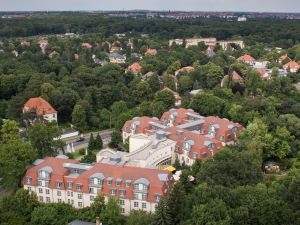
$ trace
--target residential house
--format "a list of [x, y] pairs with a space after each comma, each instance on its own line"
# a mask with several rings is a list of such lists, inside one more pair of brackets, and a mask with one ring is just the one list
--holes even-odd
[[121, 64], [125, 63], [126, 59], [126, 56], [124, 55], [122, 55], [118, 53], [110, 53], [109, 55], [109, 59], [111, 63], [114, 63]]
[[287, 71], [290, 71], [292, 73], [297, 73], [300, 68], [300, 65], [295, 61], [291, 61], [289, 62], [283, 66], [283, 69]]
[[172, 93], [175, 98], [175, 106], [180, 106], [181, 104], [182, 99], [178, 93], [174, 91], [167, 87], [164, 87], [162, 91], [166, 91]]
[[60, 55], [57, 51], [53, 51], [49, 54], [49, 58], [51, 58], [51, 59]]
[[159, 200], [166, 195], [171, 188], [174, 182], [173, 176], [169, 171], [163, 170], [145, 168], [141, 168], [102, 163], [90, 164], [82, 164], [78, 161], [69, 159], [64, 156], [48, 157], [44, 159], [36, 160], [31, 167], [27, 170], [22, 182], [24, 189], [36, 193], [39, 201], [46, 203], [67, 203], [77, 208], [90, 207], [99, 193], [104, 194], [106, 202], [109, 196], [118, 197], [122, 214], [128, 214], [133, 210], [143, 210], [149, 212], [154, 212]]
[[30, 98], [25, 104], [23, 108], [23, 113], [25, 113], [29, 114], [31, 122], [33, 122], [35, 121], [37, 117], [41, 117], [48, 122], [57, 121], [57, 111], [44, 99], [40, 97], [36, 97], [38, 98]]
[[129, 71], [135, 74], [137, 74], [141, 73], [142, 69], [142, 66], [138, 63], [134, 63], [128, 67], [127, 71]]
[[147, 55], [154, 56], [158, 54], [156, 53], [158, 53], [156, 49], [147, 49], [147, 52], [146, 50], [145, 55]]
[[255, 60], [251, 55], [245, 54], [247, 55], [244, 55], [238, 58], [238, 61], [240, 61], [252, 66], [255, 64]]
[[287, 56], [289, 55], [285, 54], [281, 56], [280, 56], [278, 60], [278, 61], [281, 65], [283, 62], [289, 62], [292, 60]]
[[46, 54], [44, 53], [46, 53], [46, 49], [48, 45], [48, 40], [44, 39], [43, 39], [41, 40], [40, 40], [37, 42], [40, 47], [42, 51], [42, 53]]
[[175, 76], [177, 76], [181, 73], [186, 73], [187, 74], [191, 73], [195, 71], [195, 68], [191, 66], [186, 66], [188, 67], [184, 67], [176, 71], [175, 72]]
[[[235, 71], [233, 71], [231, 75], [231, 77], [232, 81], [240, 83], [244, 82], [244, 79]], [[225, 75], [221, 82], [221, 87], [224, 87], [225, 86], [225, 82], [227, 82], [229, 78], [229, 75]]]
[[81, 46], [82, 48], [87, 49], [91, 49], [93, 46], [89, 43], [82, 43]]
[[30, 46], [30, 42], [25, 40], [22, 40], [20, 43], [22, 47], [29, 47]]
[[223, 50], [227, 50], [229, 46], [235, 49], [236, 48], [239, 46], [242, 50], [245, 46], [245, 45], [243, 41], [239, 40], [230, 40], [228, 41], [218, 41], [217, 43], [221, 45], [219, 46], [221, 46]]

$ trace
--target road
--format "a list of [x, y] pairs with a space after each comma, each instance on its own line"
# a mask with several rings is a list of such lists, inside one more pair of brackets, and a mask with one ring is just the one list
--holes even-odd
[[[67, 147], [69, 144], [69, 149], [71, 149], [72, 144], [75, 151], [76, 151], [82, 148], [87, 148], [89, 143], [90, 135], [92, 133], [85, 133], [87, 134], [83, 134], [83, 136], [81, 136], [85, 139], [81, 141], [78, 141], [79, 137], [70, 138], [65, 141], [66, 142], [66, 146], [64, 148], [65, 152], [66, 151], [68, 147]], [[111, 141], [111, 137], [112, 131], [110, 130], [106, 130], [108, 131], [92, 132], [95, 138], [98, 133], [99, 133], [102, 139], [104, 145], [109, 143]]]

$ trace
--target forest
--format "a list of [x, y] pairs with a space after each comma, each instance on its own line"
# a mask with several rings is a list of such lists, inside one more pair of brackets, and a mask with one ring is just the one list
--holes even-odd
[[[281, 225], [300, 224], [300, 91], [296, 87], [300, 80], [300, 70], [296, 73], [288, 72], [286, 76], [280, 76], [278, 71], [283, 68], [277, 59], [286, 54], [292, 60], [300, 63], [300, 20], [251, 19], [247, 22], [240, 23], [218, 18], [177, 20], [157, 18], [149, 19], [120, 18], [101, 15], [78, 14], [74, 13], [10, 19], [0, 19], [0, 126], [0, 187], [10, 194], [0, 197], [0, 225], [64, 225], [75, 219], [94, 221], [99, 215], [105, 225], [207, 225], [248, 224]], [[90, 208], [76, 209], [64, 203], [39, 203], [35, 195], [21, 189], [21, 180], [28, 165], [38, 158], [57, 155], [55, 148], [63, 145], [52, 139], [72, 126], [82, 132], [114, 129], [112, 147], [117, 147], [121, 140], [121, 129], [126, 121], [137, 116], [161, 117], [162, 113], [174, 107], [175, 99], [172, 94], [161, 90], [165, 87], [177, 91], [182, 98], [182, 107], [192, 109], [204, 116], [213, 115], [240, 123], [244, 128], [238, 138], [238, 144], [225, 147], [214, 159], [199, 160], [191, 167], [175, 164], [176, 168], [182, 169], [182, 175], [169, 194], [159, 202], [156, 212], [152, 214], [133, 210], [129, 216], [121, 216], [117, 199], [112, 198], [106, 203], [100, 194]], [[27, 128], [22, 110], [24, 104], [29, 98], [43, 96], [58, 112], [58, 124], [38, 123]], [[197, 46], [188, 47], [176, 45], [169, 46], [169, 38], [215, 37], [219, 40], [243, 39], [247, 47], [225, 50], [216, 45], [213, 57], [206, 54], [207, 46], [201, 43]], [[249, 54], [257, 60], [267, 60], [272, 73], [271, 79], [262, 79], [255, 69], [236, 59], [245, 54]], [[126, 62], [122, 64], [108, 63], [100, 66], [93, 58], [93, 54], [100, 60], [108, 61], [111, 45], [120, 47], [119, 53], [126, 56]], [[241, 75], [243, 83], [230, 79], [221, 87], [222, 78], [235, 71]], [[280, 173], [267, 173], [264, 166], [271, 162], [280, 166]], [[142, 70], [138, 74], [128, 71], [128, 67], [135, 62], [140, 63]], [[174, 78], [175, 72], [188, 65], [196, 69], [192, 73], [182, 72]], [[46, 38], [49, 43], [44, 54], [36, 41]], [[158, 53], [154, 55], [145, 54], [148, 49], [156, 49]], [[28, 130], [20, 137], [19, 129], [24, 127]], [[92, 48], [84, 48], [81, 43], [90, 43]], [[77, 37], [67, 37], [64, 33], [75, 33]], [[190, 93], [194, 90], [201, 90], [196, 96]], [[144, 76], [150, 72], [154, 74], [149, 78]], [[49, 57], [53, 51], [57, 53], [55, 57]], [[22, 45], [23, 39], [31, 44]], [[120, 37], [114, 34], [125, 34]]]

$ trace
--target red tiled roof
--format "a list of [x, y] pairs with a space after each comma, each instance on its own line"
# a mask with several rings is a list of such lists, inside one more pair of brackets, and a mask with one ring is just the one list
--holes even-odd
[[92, 47], [92, 45], [88, 43], [82, 43], [82, 47], [84, 48], [91, 49]]
[[293, 61], [291, 61], [289, 62], [282, 67], [285, 69], [299, 69], [300, 67], [300, 66], [297, 62]]
[[138, 63], [134, 63], [128, 67], [128, 70], [134, 73], [135, 74], [137, 74], [141, 72], [142, 70], [142, 66]]
[[48, 44], [48, 40], [44, 39], [42, 40], [40, 40], [37, 42], [39, 45], [44, 44]]
[[161, 118], [161, 121], [168, 121], [170, 118], [171, 114], [176, 113], [176, 115], [175, 119], [173, 123], [174, 126], [180, 125], [188, 122], [188, 117], [187, 113], [196, 114], [194, 115], [199, 115], [199, 113], [195, 112], [191, 109], [180, 108], [178, 109], [171, 109], [170, 111], [164, 112]]
[[58, 112], [47, 102], [47, 101], [40, 97], [36, 97], [38, 98], [30, 98], [25, 104], [23, 108], [23, 113], [30, 112], [28, 111], [35, 110], [36, 114], [40, 116], [42, 115], [54, 113]]
[[246, 54], [247, 55], [244, 55], [238, 58], [239, 61], [248, 62], [252, 62], [256, 60], [250, 55]]
[[152, 118], [145, 116], [141, 117], [138, 117], [128, 121], [124, 124], [123, 129], [124, 132], [130, 133], [131, 124], [134, 122], [139, 122], [138, 126], [136, 128], [135, 132], [136, 134], [140, 133], [149, 134], [153, 134], [152, 128], [150, 122], [154, 122], [160, 124], [162, 124], [162, 122], [156, 118]]
[[148, 55], [152, 55], [153, 56], [157, 54], [157, 50], [155, 49], [148, 49], [145, 54]]
[[164, 131], [172, 133], [167, 137], [170, 139], [177, 142], [178, 149], [177, 152], [180, 153], [182, 152], [182, 148], [185, 141], [193, 140], [194, 144], [189, 153], [189, 158], [193, 159], [193, 153], [197, 153], [198, 154], [198, 158], [203, 158], [203, 153], [207, 153], [207, 157], [211, 157], [211, 153], [205, 145], [205, 142], [210, 142], [215, 144], [215, 146], [213, 149], [214, 154], [216, 154], [217, 153], [219, 148], [222, 147], [222, 143], [219, 141], [215, 139], [190, 131], [178, 128], [179, 127], [171, 127], [164, 129]]
[[[76, 192], [76, 184], [82, 184], [82, 192], [89, 193], [89, 178], [96, 173], [102, 173], [104, 177], [104, 181], [103, 183], [101, 192], [105, 195], [109, 195], [111, 189], [122, 189], [126, 190], [125, 197], [121, 198], [133, 199], [133, 194], [134, 182], [139, 179], [143, 178], [149, 181], [148, 197], [147, 201], [151, 202], [155, 202], [155, 194], [165, 195], [173, 182], [173, 178], [170, 172], [165, 170], [131, 167], [126, 166], [122, 167], [114, 165], [101, 163], [97, 163], [93, 165], [87, 170], [76, 177], [71, 177], [68, 169], [64, 167], [64, 163], [79, 164], [79, 161], [75, 160], [48, 157], [41, 163], [28, 169], [23, 179], [23, 184], [26, 185], [26, 177], [31, 177], [33, 186], [38, 186], [38, 171], [43, 168], [48, 167], [52, 169], [49, 186], [49, 188], [56, 189], [56, 181], [61, 181], [62, 185], [61, 189], [67, 189], [67, 182], [72, 180], [73, 184], [72, 190]], [[160, 174], [167, 175], [169, 181], [164, 181], [159, 178]], [[129, 188], [125, 187], [125, 180], [131, 180], [131, 184]], [[105, 180], [108, 177], [112, 178], [112, 184], [108, 185]], [[121, 185], [117, 186], [115, 182], [118, 179], [122, 179]]]
[[244, 79], [235, 71], [233, 71], [232, 74], [232, 79], [236, 81], [243, 81]]
[[166, 91], [171, 92], [174, 96], [176, 101], [177, 100], [181, 100], [182, 99], [178, 93], [174, 91], [167, 87], [163, 87], [165, 88], [161, 91]]
[[268, 76], [268, 75], [265, 69], [263, 68], [256, 68], [257, 72], [260, 74], [261, 78], [267, 78]]

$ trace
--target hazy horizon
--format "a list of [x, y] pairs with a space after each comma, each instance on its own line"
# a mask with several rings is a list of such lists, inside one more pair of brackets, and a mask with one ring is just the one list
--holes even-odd
[[246, 1], [244, 2], [240, 0], [187, 0], [183, 1], [175, 0], [167, 0], [163, 1], [159, 0], [150, 0], [146, 1], [136, 0], [112, 0], [104, 2], [101, 0], [53, 0], [49, 1], [33, 0], [28, 0], [20, 4], [20, 0], [0, 0], [0, 11], [75, 11], [98, 11], [139, 10], [166, 11], [170, 10], [173, 11], [219, 11], [242, 12], [271, 12], [294, 13], [300, 13], [300, 0], [288, 0], [284, 1], [278, 0], [258, 0]]

